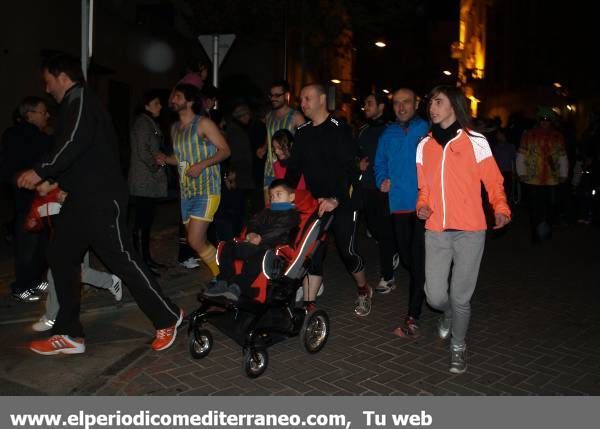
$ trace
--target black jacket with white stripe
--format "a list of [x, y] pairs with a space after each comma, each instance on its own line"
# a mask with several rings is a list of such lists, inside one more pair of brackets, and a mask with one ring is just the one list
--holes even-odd
[[85, 86], [77, 84], [67, 91], [61, 103], [56, 120], [55, 145], [52, 151], [34, 169], [42, 179], [52, 179], [60, 183], [61, 188], [69, 193], [69, 199], [92, 199], [101, 196], [122, 198], [127, 195], [126, 183], [122, 175], [119, 161], [117, 139], [110, 116], [101, 103], [98, 97]]
[[341, 205], [350, 201], [350, 189], [357, 177], [357, 170], [356, 161], [358, 154], [358, 146], [347, 124], [330, 116], [324, 122], [314, 127], [311, 120], [298, 127], [295, 137], [295, 142], [292, 148], [291, 156], [287, 163], [286, 179], [295, 187], [303, 174], [308, 188], [314, 198], [337, 198]]

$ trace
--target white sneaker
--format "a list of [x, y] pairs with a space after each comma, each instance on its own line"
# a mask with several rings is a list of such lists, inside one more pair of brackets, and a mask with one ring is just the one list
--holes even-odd
[[[303, 288], [302, 286], [297, 289], [297, 290], [295, 298], [295, 302], [299, 302], [303, 301], [304, 297]], [[321, 296], [324, 290], [325, 285], [323, 280], [317, 292], [317, 296]]]
[[386, 280], [382, 277], [379, 282], [377, 286], [375, 287], [375, 291], [380, 294], [387, 294], [396, 288], [396, 286], [393, 278], [390, 280]]
[[188, 259], [180, 263], [180, 265], [188, 269], [193, 269], [199, 267], [200, 265], [196, 258], [192, 257], [189, 257]]
[[37, 322], [32, 325], [32, 329], [37, 332], [42, 332], [50, 330], [53, 326], [54, 324], [54, 320], [49, 320], [44, 314]]
[[112, 283], [111, 287], [108, 289], [114, 296], [116, 301], [120, 301], [122, 298], [122, 280], [114, 274], [110, 277], [112, 277]]

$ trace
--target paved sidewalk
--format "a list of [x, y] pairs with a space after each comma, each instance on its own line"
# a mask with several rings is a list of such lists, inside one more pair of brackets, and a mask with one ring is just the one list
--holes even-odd
[[[134, 305], [126, 304], [116, 309], [107, 296], [83, 298], [89, 309], [82, 318], [86, 327], [88, 352], [79, 356], [44, 357], [35, 355], [18, 345], [35, 336], [29, 329], [29, 322], [0, 324], [0, 336], [5, 345], [0, 361], [0, 392], [4, 394], [101, 395], [594, 395], [600, 394], [600, 314], [596, 308], [600, 298], [597, 251], [600, 231], [579, 225], [557, 228], [553, 241], [535, 247], [528, 243], [523, 219], [518, 220], [506, 234], [496, 239], [489, 239], [473, 304], [472, 325], [467, 339], [469, 347], [469, 370], [463, 375], [449, 374], [447, 344], [437, 339], [435, 332], [437, 313], [425, 308], [422, 321], [423, 337], [415, 342], [394, 337], [391, 332], [405, 317], [407, 297], [407, 275], [399, 271], [398, 289], [388, 295], [375, 297], [373, 313], [364, 320], [352, 315], [355, 288], [332, 247], [326, 265], [326, 290], [318, 305], [328, 312], [332, 321], [330, 341], [319, 354], [309, 355], [303, 352], [296, 337], [269, 348], [270, 364], [264, 376], [254, 380], [247, 379], [242, 370], [241, 349], [230, 339], [212, 328], [215, 344], [209, 356], [197, 362], [188, 355], [185, 329], [173, 348], [161, 353], [151, 352], [149, 345], [153, 329]], [[167, 291], [188, 311], [196, 308], [195, 295], [207, 273], [173, 268], [160, 280]], [[376, 283], [376, 247], [374, 241], [361, 238], [361, 245], [367, 260], [368, 278]], [[172, 230], [163, 237], [165, 246], [175, 236]], [[108, 300], [106, 305], [95, 305], [96, 298]]]

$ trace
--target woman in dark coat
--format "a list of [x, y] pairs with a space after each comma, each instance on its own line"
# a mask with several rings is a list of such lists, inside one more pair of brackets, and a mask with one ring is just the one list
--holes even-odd
[[133, 124], [130, 132], [131, 152], [131, 160], [128, 180], [130, 194], [135, 205], [134, 242], [144, 261], [153, 273], [158, 275], [157, 269], [162, 266], [153, 260], [150, 253], [150, 232], [153, 221], [158, 200], [167, 196], [167, 176], [164, 168], [156, 164], [155, 157], [163, 141], [163, 134], [157, 121], [162, 109], [159, 94], [154, 91], [148, 91], [142, 97], [142, 107]]

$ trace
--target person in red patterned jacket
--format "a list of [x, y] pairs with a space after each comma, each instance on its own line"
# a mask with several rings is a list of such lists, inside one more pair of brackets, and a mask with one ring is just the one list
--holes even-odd
[[564, 138], [562, 134], [553, 127], [553, 122], [556, 118], [556, 114], [549, 108], [541, 106], [537, 113], [538, 125], [534, 128], [525, 132], [522, 137], [516, 160], [517, 173], [524, 186], [529, 209], [532, 239], [534, 243], [551, 236], [551, 228], [554, 209], [558, 200], [559, 185], [566, 182], [568, 177], [568, 162]]
[[[470, 300], [475, 289], [485, 241], [486, 221], [482, 205], [481, 186], [483, 182], [495, 214], [495, 228], [501, 228], [510, 221], [511, 212], [505, 196], [502, 176], [494, 159], [489, 145], [484, 136], [469, 129], [469, 118], [466, 99], [460, 88], [449, 86], [437, 86], [430, 94], [429, 111], [432, 123], [431, 133], [418, 144], [416, 157], [418, 181], [417, 217], [426, 221], [425, 246], [425, 291], [428, 302], [432, 307], [445, 312], [438, 323], [438, 333], [441, 339], [451, 338], [451, 348], [450, 373], [464, 373], [467, 367], [465, 338], [470, 320]], [[452, 273], [449, 288], [447, 283], [452, 265]]]

